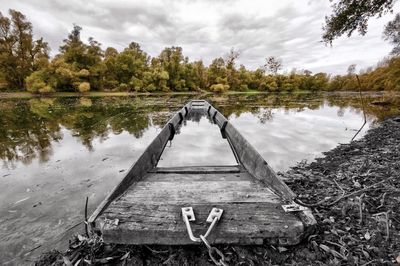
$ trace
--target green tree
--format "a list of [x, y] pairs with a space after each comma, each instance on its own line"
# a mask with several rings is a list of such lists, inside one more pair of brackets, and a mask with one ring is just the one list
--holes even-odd
[[49, 50], [48, 45], [42, 38], [35, 40], [33, 38], [32, 24], [28, 22], [26, 16], [15, 10], [10, 9], [9, 12], [10, 18], [6, 17], [0, 12], [0, 70], [4, 75], [5, 80], [10, 88], [22, 90], [25, 86], [25, 78], [30, 75], [33, 71], [38, 70], [40, 67], [48, 64], [48, 54]]
[[323, 90], [324, 91], [328, 89], [329, 80], [329, 76], [325, 73], [323, 73], [321, 72], [314, 75], [313, 80], [313, 85], [310, 89], [315, 91], [319, 90]]
[[221, 79], [227, 79], [227, 72], [224, 59], [220, 57], [215, 59], [214, 59], [208, 68], [208, 82], [209, 86], [211, 86], [219, 83], [220, 80], [221, 82]]
[[124, 49], [120, 54], [113, 48], [107, 48], [104, 62], [106, 66], [106, 78], [108, 87], [116, 87], [122, 84], [126, 84], [124, 86], [137, 91], [142, 89], [143, 84], [140, 82], [144, 77], [144, 72], [148, 70], [149, 56], [141, 49], [139, 44], [135, 42], [131, 42], [128, 47]]
[[388, 40], [394, 47], [392, 51], [391, 50], [391, 54], [399, 56], [400, 54], [400, 14], [396, 14], [395, 19], [387, 24], [384, 31], [384, 36], [385, 40]]
[[160, 54], [154, 64], [161, 66], [160, 67], [168, 73], [169, 78], [167, 81], [167, 87], [172, 90], [179, 91], [184, 91], [188, 89], [186, 85], [185, 74], [185, 68], [188, 63], [188, 58], [183, 57], [182, 48], [180, 47], [173, 47], [175, 46], [169, 48], [165, 48]]
[[362, 36], [366, 34], [368, 26], [368, 20], [372, 17], [376, 16], [380, 17], [384, 14], [393, 10], [393, 6], [396, 0], [369, 0], [365, 1], [347, 0], [338, 0], [332, 4], [333, 14], [327, 17], [323, 28], [324, 32], [322, 38], [327, 43], [332, 43], [333, 40], [345, 34], [350, 37], [356, 29]]
[[253, 90], [266, 90], [265, 71], [263, 68], [259, 68], [252, 72], [250, 72], [250, 77], [248, 87]]
[[246, 69], [244, 65], [240, 65], [237, 75], [237, 78], [238, 86], [236, 90], [245, 91], [249, 90], [249, 88], [251, 85], [252, 81], [252, 77], [251, 72]]
[[60, 53], [56, 59], [52, 62], [53, 70], [59, 79], [54, 81], [53, 84], [57, 90], [75, 90], [81, 92], [86, 91], [91, 89], [100, 90], [103, 88], [103, 78], [105, 71], [105, 66], [103, 62], [103, 52], [101, 48], [101, 44], [91, 37], [88, 40], [89, 44], [83, 43], [80, 37], [81, 27], [77, 25], [74, 25], [72, 30], [64, 41], [64, 44], [60, 48]]

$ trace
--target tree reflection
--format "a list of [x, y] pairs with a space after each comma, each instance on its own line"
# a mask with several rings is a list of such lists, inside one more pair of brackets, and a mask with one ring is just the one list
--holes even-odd
[[[16, 99], [0, 99], [0, 157], [5, 167], [14, 167], [15, 162], [19, 161], [27, 164], [31, 163], [33, 159], [38, 158], [40, 162], [48, 161], [52, 153], [52, 143], [61, 140], [63, 136], [63, 129], [67, 130], [89, 150], [93, 149], [92, 145], [95, 138], [104, 140], [111, 134], [119, 134], [126, 132], [140, 139], [145, 131], [154, 126], [161, 127], [166, 123], [173, 113], [189, 100], [191, 96], [152, 97], [100, 97], [94, 98], [82, 97]], [[358, 94], [349, 94], [297, 93], [291, 94], [278, 94], [232, 95], [222, 96], [206, 95], [205, 98], [209, 101], [227, 117], [250, 113], [257, 117], [262, 124], [272, 120], [274, 116], [273, 108], [284, 108], [285, 112], [301, 112], [306, 109], [317, 109], [324, 105], [340, 107], [336, 115], [343, 116], [345, 108], [353, 108], [356, 112], [361, 112], [361, 105]], [[369, 95], [364, 98], [366, 103], [365, 110], [367, 117], [380, 120], [399, 113], [399, 105], [388, 105], [382, 106], [370, 104], [378, 99], [382, 100], [386, 97], [394, 97], [382, 95]], [[194, 115], [190, 118], [196, 121], [200, 118]]]

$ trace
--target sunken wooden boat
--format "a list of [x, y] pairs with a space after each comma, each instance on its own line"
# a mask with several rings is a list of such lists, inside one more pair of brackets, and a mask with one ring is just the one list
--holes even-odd
[[[241, 244], [245, 245], [266, 243], [282, 245], [296, 245], [311, 232], [316, 222], [310, 210], [294, 203], [295, 195], [290, 189], [276, 174], [262, 157], [222, 114], [206, 101], [194, 100], [188, 103], [171, 118], [118, 185], [112, 191], [93, 213], [88, 221], [91, 231], [101, 235], [106, 243], [135, 244], [182, 245], [199, 243], [189, 237], [191, 229], [194, 237], [203, 234], [208, 228], [207, 219], [216, 211], [222, 210], [212, 231], [206, 238], [212, 244]], [[190, 117], [204, 115], [218, 126], [222, 137], [229, 143], [238, 165], [222, 166], [157, 167], [158, 162], [168, 141], [172, 140], [184, 121]], [[191, 227], [188, 231], [186, 221]]]

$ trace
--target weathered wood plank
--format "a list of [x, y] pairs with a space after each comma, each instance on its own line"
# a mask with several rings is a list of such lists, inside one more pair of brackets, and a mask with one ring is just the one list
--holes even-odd
[[196, 173], [210, 173], [208, 174], [215, 173], [239, 173], [243, 169], [239, 166], [190, 166], [188, 167], [185, 166], [181, 167], [156, 167], [152, 170], [148, 172], [167, 173], [185, 173], [189, 174]]
[[[205, 222], [212, 207], [222, 208], [224, 212], [223, 217], [207, 240], [214, 244], [220, 243], [241, 244], [261, 244], [265, 242], [272, 244], [291, 245], [296, 244], [300, 241], [304, 229], [302, 223], [292, 214], [284, 213], [279, 204], [263, 203], [217, 203], [213, 204], [192, 204], [196, 217], [196, 221], [192, 223], [192, 228], [195, 235], [204, 234], [209, 224]], [[170, 245], [197, 244], [189, 240], [181, 215], [181, 205], [159, 204], [155, 205], [137, 204], [115, 208], [112, 213], [109, 208], [102, 216], [103, 237], [104, 241], [113, 243], [140, 244], [161, 244]], [[113, 223], [115, 217], [119, 219], [118, 226]]]
[[282, 202], [280, 198], [268, 188], [257, 185], [252, 181], [218, 181], [174, 182], [138, 182], [135, 187], [128, 189], [123, 196], [116, 201], [125, 201], [129, 203], [136, 202], [147, 202], [150, 204], [161, 204], [165, 202], [173, 204], [189, 204], [201, 202], [204, 203], [223, 202], [227, 203], [232, 202], [266, 202], [277, 203]]
[[144, 181], [149, 182], [173, 182], [177, 183], [182, 182], [186, 182], [209, 181], [218, 181], [222, 182], [229, 181], [249, 181], [249, 177], [247, 172], [227, 173], [226, 172], [212, 173], [197, 172], [191, 173], [182, 172], [174, 173], [175, 172], [169, 173], [164, 173], [156, 172], [155, 174], [151, 173], [146, 177]]

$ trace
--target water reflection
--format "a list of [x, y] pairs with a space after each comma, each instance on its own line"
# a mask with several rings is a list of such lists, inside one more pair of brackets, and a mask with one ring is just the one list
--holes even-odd
[[[157, 134], [173, 112], [195, 96], [156, 97], [50, 98], [14, 99], [0, 99], [0, 158], [2, 165], [0, 173], [0, 262], [10, 261], [14, 264], [30, 264], [26, 259], [36, 255], [42, 251], [67, 242], [59, 242], [67, 229], [82, 220], [85, 197], [89, 195], [89, 211], [93, 211], [98, 204], [123, 176]], [[204, 96], [226, 116], [255, 147], [275, 170], [284, 170], [302, 159], [311, 159], [341, 142], [348, 142], [363, 121], [358, 94], [335, 93], [325, 94], [295, 94]], [[209, 158], [228, 159], [229, 146], [215, 145], [215, 141], [221, 141], [218, 129], [202, 117], [188, 122], [174, 138], [172, 149], [165, 151], [173, 155], [170, 161], [166, 157], [159, 164], [181, 164], [206, 158], [201, 164], [206, 163]], [[366, 104], [368, 125], [383, 118], [399, 113], [399, 104], [381, 106]], [[386, 97], [379, 94], [369, 94], [366, 98], [367, 103]], [[194, 137], [196, 146], [190, 149], [186, 146]], [[39, 245], [43, 245], [27, 256], [27, 252]], [[205, 131], [216, 135], [207, 139]], [[173, 153], [173, 148], [180, 148], [182, 152]], [[207, 154], [211, 147], [216, 155]], [[199, 134], [193, 136], [196, 126]]]
[[212, 123], [205, 111], [198, 110], [190, 112], [188, 117], [183, 121], [183, 125], [177, 131], [175, 137], [165, 149], [158, 164], [159, 167], [192, 166], [204, 166], [227, 165], [238, 165], [229, 144], [226, 139], [222, 138], [219, 128], [216, 124]]

